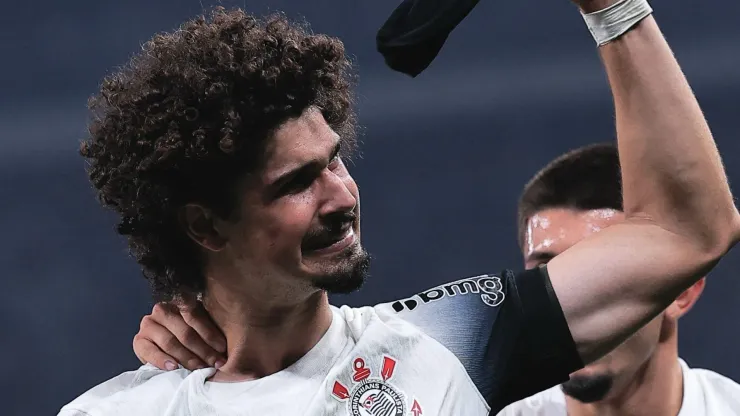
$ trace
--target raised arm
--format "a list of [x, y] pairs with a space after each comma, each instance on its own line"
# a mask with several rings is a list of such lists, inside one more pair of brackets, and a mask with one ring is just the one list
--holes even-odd
[[[619, 154], [622, 168], [624, 209], [627, 219], [623, 224], [611, 227], [576, 245], [551, 261], [547, 266], [553, 287], [581, 356], [587, 364], [612, 349], [669, 305], [679, 294], [708, 272], [739, 239], [740, 221], [717, 149], [697, 101], [653, 17], [649, 15], [620, 38], [599, 47], [614, 98]], [[614, 0], [580, 1], [581, 9], [588, 13], [608, 7]]]

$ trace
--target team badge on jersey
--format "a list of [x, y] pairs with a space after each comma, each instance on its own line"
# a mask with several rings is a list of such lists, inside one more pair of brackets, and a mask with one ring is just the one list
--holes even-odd
[[[356, 358], [353, 363], [353, 369], [352, 384], [349, 388], [338, 381], [333, 384], [332, 395], [335, 399], [347, 403], [349, 414], [355, 416], [406, 416], [406, 404], [404, 395], [398, 389], [388, 382], [392, 377], [398, 361], [388, 356], [384, 356], [382, 366], [380, 370], [380, 377], [373, 377], [372, 370], [366, 366], [365, 360], [361, 358]], [[415, 399], [411, 411], [413, 416], [418, 416], [422, 414], [421, 407]]]

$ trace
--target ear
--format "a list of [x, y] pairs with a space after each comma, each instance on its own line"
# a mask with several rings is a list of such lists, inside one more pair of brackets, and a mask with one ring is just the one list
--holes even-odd
[[180, 209], [178, 217], [181, 224], [190, 238], [205, 249], [216, 252], [222, 250], [228, 240], [224, 231], [223, 227], [220, 227], [221, 223], [213, 212], [209, 209], [197, 204], [188, 204]]
[[677, 319], [679, 318], [689, 311], [694, 305], [703, 291], [706, 283], [706, 278], [702, 278], [685, 291], [667, 308], [666, 313], [670, 318]]

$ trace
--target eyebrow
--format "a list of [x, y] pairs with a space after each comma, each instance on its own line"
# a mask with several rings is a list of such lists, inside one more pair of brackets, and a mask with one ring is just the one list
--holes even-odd
[[[280, 175], [268, 185], [268, 188], [275, 191], [279, 189], [293, 178], [302, 172], [314, 169], [322, 165], [323, 160], [319, 159], [312, 159]], [[334, 159], [339, 153], [341, 149], [341, 141], [337, 141], [330, 155], [329, 160]]]

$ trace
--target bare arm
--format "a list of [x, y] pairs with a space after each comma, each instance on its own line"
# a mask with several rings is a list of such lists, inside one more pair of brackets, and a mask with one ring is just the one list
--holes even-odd
[[[578, 244], [551, 261], [548, 266], [553, 288], [559, 300], [582, 358], [587, 363], [601, 357], [662, 311], [683, 291], [707, 273], [738, 240], [740, 222], [717, 149], [699, 106], [670, 49], [653, 18], [649, 16], [620, 38], [600, 48], [615, 103], [619, 155], [622, 167], [624, 208], [628, 221], [609, 228]], [[590, 2], [598, 10], [607, 5], [603, 2]]]

